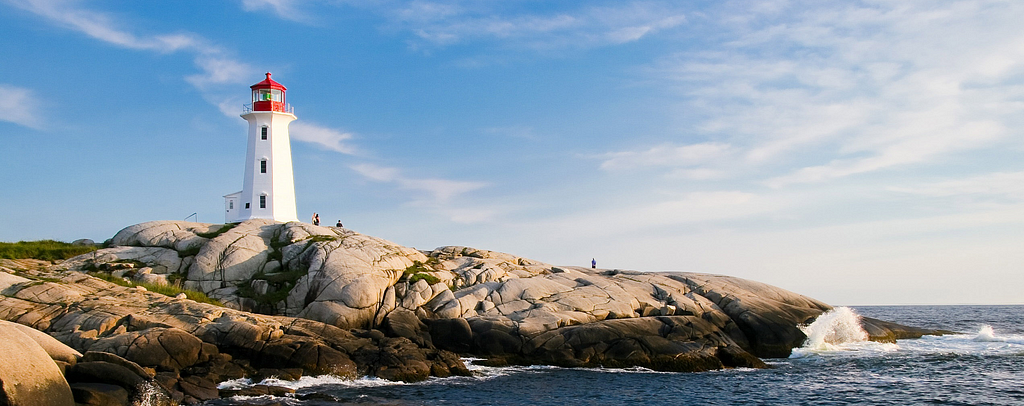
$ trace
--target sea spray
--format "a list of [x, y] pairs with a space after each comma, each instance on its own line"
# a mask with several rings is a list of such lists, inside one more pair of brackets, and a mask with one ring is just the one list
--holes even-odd
[[987, 325], [983, 325], [979, 330], [973, 341], [984, 342], [1005, 342], [1007, 339], [1000, 337], [996, 337], [994, 330], [991, 326]]
[[836, 345], [867, 341], [869, 336], [867, 332], [861, 327], [861, 317], [848, 307], [839, 307], [828, 311], [819, 316], [814, 322], [806, 326], [798, 326], [807, 337], [802, 348], [821, 350], [833, 350]]
[[894, 344], [868, 342], [869, 335], [861, 325], [861, 317], [848, 307], [837, 307], [822, 314], [812, 323], [805, 326], [798, 326], [807, 337], [804, 342], [802, 347], [794, 349], [791, 354], [790, 358], [801, 358], [809, 355], [862, 350], [873, 351], [891, 351], [899, 348]]

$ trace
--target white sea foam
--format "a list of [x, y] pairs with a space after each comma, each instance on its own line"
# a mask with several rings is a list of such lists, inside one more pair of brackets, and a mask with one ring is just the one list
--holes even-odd
[[309, 387], [324, 385], [334, 385], [350, 387], [377, 387], [382, 386], [405, 385], [405, 382], [397, 381], [390, 381], [385, 379], [374, 377], [364, 377], [356, 379], [343, 378], [331, 375], [321, 375], [319, 376], [304, 376], [297, 380], [290, 381], [274, 378], [269, 378], [259, 382], [253, 382], [249, 379], [245, 378], [225, 381], [218, 385], [218, 389], [240, 389], [259, 384], [284, 387], [296, 390]]
[[806, 326], [798, 326], [807, 337], [802, 347], [794, 349], [791, 354], [790, 358], [801, 358], [813, 355], [828, 355], [841, 352], [857, 351], [862, 352], [887, 352], [897, 350], [899, 346], [889, 343], [880, 343], [868, 341], [869, 335], [861, 325], [861, 317], [848, 307], [838, 307], [821, 314], [814, 322]]
[[992, 327], [988, 325], [983, 325], [979, 330], [977, 334], [973, 340], [980, 342], [1005, 342], [1008, 340], [1004, 337], [997, 337]]

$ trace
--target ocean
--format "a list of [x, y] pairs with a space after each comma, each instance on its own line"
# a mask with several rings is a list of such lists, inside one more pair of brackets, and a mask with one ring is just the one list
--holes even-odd
[[[544, 405], [561, 406], [592, 405], [1024, 405], [1024, 306], [857, 306], [840, 311], [808, 327], [809, 342], [786, 359], [767, 359], [770, 369], [735, 369], [696, 373], [668, 373], [639, 369], [563, 368], [544, 366], [492, 368], [469, 364], [475, 376], [434, 379], [417, 383], [392, 382], [374, 378], [344, 380], [329, 376], [305, 377], [297, 381], [271, 381], [266, 383], [296, 388], [297, 393], [288, 397], [239, 397], [209, 401], [205, 405], [399, 405]], [[950, 330], [959, 333], [905, 340], [892, 344], [863, 341], [851, 322], [858, 315], [926, 328]], [[245, 380], [223, 382], [222, 387], [253, 384]]]

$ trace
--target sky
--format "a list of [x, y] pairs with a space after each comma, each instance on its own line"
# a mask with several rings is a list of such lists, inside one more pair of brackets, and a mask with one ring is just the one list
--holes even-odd
[[195, 220], [223, 224], [223, 195], [241, 190], [247, 124], [240, 116], [251, 86], [269, 72], [286, 87], [297, 118], [290, 128], [299, 219], [319, 213], [325, 225], [340, 220], [350, 229], [425, 250], [452, 244], [499, 251], [558, 265], [587, 266], [594, 257], [601, 268], [690, 271], [731, 275], [769, 283], [837, 305], [898, 304], [1024, 304], [1024, 29], [1024, 2], [979, 0], [751, 1], [226, 0], [222, 1], [0, 0], [0, 241], [107, 239], [126, 226], [153, 220]]

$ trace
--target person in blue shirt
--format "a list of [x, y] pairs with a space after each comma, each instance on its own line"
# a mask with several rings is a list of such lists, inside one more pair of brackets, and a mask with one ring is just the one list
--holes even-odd
[[596, 269], [596, 259], [594, 258], [592, 258], [592, 260], [591, 264], [593, 269]]

